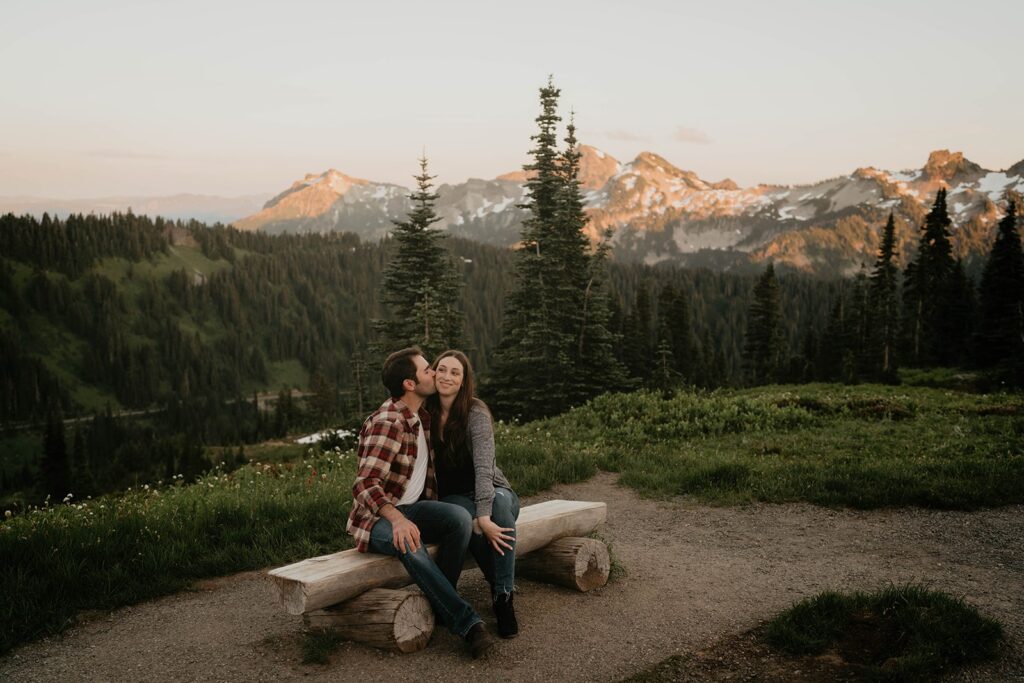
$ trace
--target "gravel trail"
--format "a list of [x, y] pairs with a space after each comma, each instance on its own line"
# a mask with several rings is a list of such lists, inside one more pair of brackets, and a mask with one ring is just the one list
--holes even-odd
[[[648, 500], [617, 484], [615, 475], [601, 474], [584, 483], [556, 487], [523, 503], [559, 498], [606, 501], [609, 520], [600, 531], [626, 575], [587, 595], [524, 580], [515, 601], [522, 631], [517, 639], [499, 642], [485, 660], [474, 662], [465, 655], [460, 642], [439, 628], [426, 650], [409, 655], [394, 655], [351, 643], [342, 644], [326, 666], [301, 664], [301, 618], [285, 614], [277, 605], [265, 572], [250, 572], [200, 583], [192, 590], [88, 619], [62, 636], [25, 645], [0, 660], [0, 681], [169, 681], [406, 680], [615, 681], [672, 655], [704, 649], [722, 639], [748, 630], [795, 601], [827, 589], [870, 590], [890, 583], [917, 582], [958, 595], [1004, 625], [1009, 648], [1000, 662], [960, 674], [956, 680], [1024, 680], [1024, 505], [970, 513], [903, 509], [872, 511], [832, 510], [802, 504], [711, 507], [684, 500], [669, 502]], [[465, 574], [460, 587], [494, 629], [483, 580], [475, 569]]]

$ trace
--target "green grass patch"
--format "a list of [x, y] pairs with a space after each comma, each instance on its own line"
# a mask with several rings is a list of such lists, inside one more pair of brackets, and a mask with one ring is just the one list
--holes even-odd
[[683, 495], [714, 504], [798, 501], [866, 509], [908, 505], [947, 509], [968, 509], [1024, 502], [1024, 413], [1020, 394], [977, 395], [937, 389], [878, 386], [807, 385], [704, 393], [681, 392], [668, 399], [647, 392], [599, 397], [585, 406], [546, 421], [498, 430], [499, 462], [518, 487], [521, 480], [529, 492], [586, 476], [595, 468], [621, 473], [620, 482], [647, 496], [665, 498]]
[[1003, 637], [1001, 625], [983, 616], [960, 599], [916, 585], [890, 586], [872, 593], [847, 593], [825, 592], [794, 605], [767, 623], [764, 637], [768, 644], [790, 655], [818, 655], [831, 648], [858, 673], [869, 679], [903, 681], [933, 681], [950, 668], [994, 658]]
[[179, 590], [196, 579], [284, 563], [352, 546], [352, 540], [343, 530], [351, 502], [354, 455], [329, 453], [295, 464], [254, 463], [229, 473], [212, 472], [193, 484], [131, 490], [122, 495], [36, 510], [0, 522], [0, 583], [5, 589], [0, 609], [0, 654], [32, 638], [62, 631], [81, 610], [107, 610]]

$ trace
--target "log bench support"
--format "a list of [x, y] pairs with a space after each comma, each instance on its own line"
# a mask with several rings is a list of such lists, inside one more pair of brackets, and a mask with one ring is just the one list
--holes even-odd
[[[413, 652], [426, 647], [433, 630], [434, 616], [428, 601], [417, 589], [391, 590], [411, 583], [410, 578], [397, 557], [358, 553], [355, 549], [306, 560], [270, 571], [281, 604], [290, 614], [302, 614], [307, 628], [333, 631], [346, 639], [397, 652]], [[605, 503], [555, 500], [524, 507], [517, 522], [517, 574], [584, 592], [606, 584], [610, 569], [609, 553], [604, 543], [596, 539], [583, 537], [605, 521], [607, 511]], [[436, 555], [436, 546], [427, 546], [431, 556]], [[476, 566], [470, 558], [466, 567]]]
[[606, 584], [610, 573], [610, 557], [606, 544], [593, 538], [565, 537], [554, 541], [517, 562], [517, 576], [523, 576], [539, 581], [552, 583], [583, 592], [586, 592]]
[[383, 649], [407, 653], [424, 649], [430, 638], [435, 624], [433, 611], [426, 597], [418, 591], [412, 591], [376, 588], [337, 605], [307, 613], [304, 617], [304, 622], [308, 629], [329, 630], [346, 639], [360, 642]]

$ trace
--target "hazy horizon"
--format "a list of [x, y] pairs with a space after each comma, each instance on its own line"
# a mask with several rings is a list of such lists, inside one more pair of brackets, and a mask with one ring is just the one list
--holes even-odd
[[562, 91], [561, 114], [575, 110], [580, 139], [625, 162], [648, 150], [708, 180], [796, 185], [848, 173], [858, 167], [919, 168], [936, 148], [956, 151], [994, 171], [1024, 159], [1019, 122], [1024, 93], [1013, 87], [1024, 5], [978, 0], [965, 22], [963, 6], [946, 1], [825, 7], [809, 2], [758, 3], [748, 0], [725, 7], [691, 3], [643, 2], [625, 9], [613, 2], [521, 3], [511, 10], [461, 1], [431, 5], [397, 2], [348, 7], [316, 2], [291, 5], [285, 15], [270, 3], [145, 3], [105, 0], [85, 6], [60, 1], [42, 5], [14, 0], [5, 12], [8, 30], [0, 41], [5, 87], [0, 93], [0, 197], [29, 196], [58, 199], [195, 194], [234, 197], [277, 193], [302, 176], [334, 168], [352, 176], [409, 186], [424, 147], [440, 185], [517, 171], [527, 160], [540, 88], [551, 73]]

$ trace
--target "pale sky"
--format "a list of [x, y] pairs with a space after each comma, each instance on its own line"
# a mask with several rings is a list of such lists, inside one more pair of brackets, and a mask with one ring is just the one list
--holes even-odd
[[1024, 3], [1017, 0], [843, 2], [738, 0], [732, 2], [646, 1], [415, 1], [251, 2], [112, 0], [3, 0], [0, 40], [0, 196], [27, 195], [66, 198], [189, 192], [227, 196], [279, 192], [304, 175], [334, 168], [356, 177], [409, 185], [424, 147], [440, 184], [516, 171], [527, 161], [538, 108], [537, 91], [551, 73], [562, 92], [562, 112], [575, 109], [580, 139], [626, 162], [648, 149], [712, 182], [729, 176], [743, 186], [764, 182], [796, 184], [834, 177], [868, 165], [893, 170], [922, 166], [931, 150], [948, 147], [989, 169], [1000, 170], [1024, 158], [1024, 135], [1021, 130]]

